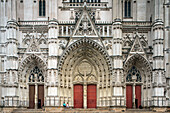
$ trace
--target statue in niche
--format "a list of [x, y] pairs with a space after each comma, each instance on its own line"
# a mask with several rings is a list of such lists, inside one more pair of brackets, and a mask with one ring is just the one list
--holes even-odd
[[35, 79], [34, 74], [31, 74], [29, 78], [29, 82], [35, 82]]
[[36, 66], [32, 71], [31, 69], [31, 73], [29, 77], [29, 82], [36, 82], [34, 81], [40, 82], [44, 82], [44, 78], [41, 70]]

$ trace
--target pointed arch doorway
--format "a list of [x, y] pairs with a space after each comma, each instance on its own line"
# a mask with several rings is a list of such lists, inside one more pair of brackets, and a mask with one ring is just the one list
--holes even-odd
[[43, 72], [37, 67], [39, 66], [35, 66], [30, 72], [28, 83], [29, 85], [29, 108], [32, 109], [37, 108], [39, 109], [43, 107], [44, 105], [44, 79]]
[[[60, 95], [61, 103], [66, 102], [68, 102], [71, 107], [78, 108], [94, 108], [107, 105], [109, 103], [105, 103], [105, 101], [111, 94], [111, 89], [110, 84], [112, 69], [111, 63], [109, 57], [107, 53], [99, 44], [92, 40], [91, 39], [83, 38], [71, 44], [65, 52], [61, 58], [60, 63], [59, 61], [60, 85]], [[79, 98], [80, 106], [76, 104]], [[66, 96], [65, 92], [68, 92]], [[77, 100], [77, 96], [79, 96], [78, 98]]]
[[152, 69], [149, 62], [148, 61], [145, 57], [139, 54], [135, 54], [128, 58], [124, 65], [124, 73], [125, 77], [124, 77], [126, 84], [125, 94], [126, 100], [126, 107], [129, 108], [139, 108], [140, 106], [144, 107], [148, 105], [148, 101], [145, 100], [150, 100], [152, 95], [152, 91], [151, 87], [152, 81]]
[[96, 84], [97, 82], [94, 68], [93, 63], [89, 62], [87, 58], [83, 58], [78, 64], [79, 65], [75, 66], [75, 70], [74, 70], [75, 75], [73, 76], [75, 76], [73, 80], [74, 86], [74, 108], [96, 108], [97, 104], [97, 87], [96, 89], [97, 85]]
[[[126, 88], [126, 104], [127, 108], [133, 108], [133, 102], [135, 102], [135, 106], [136, 108], [140, 108], [138, 107], [141, 106], [141, 83], [142, 85], [141, 80], [141, 76], [139, 70], [136, 70], [138, 69], [134, 66], [132, 66], [132, 67], [128, 72], [128, 74], [126, 78], [126, 85], [127, 83]], [[135, 101], [134, 100], [135, 98]]]
[[33, 54], [32, 54], [23, 59], [23, 60], [19, 68], [18, 74], [19, 86], [20, 94], [19, 92], [21, 104], [25, 106], [28, 106], [29, 109], [33, 109], [42, 108], [43, 105], [44, 107], [44, 98], [45, 96], [44, 89], [45, 91], [44, 84], [46, 76], [47, 65], [46, 64], [43, 60], [42, 58], [37, 55]]

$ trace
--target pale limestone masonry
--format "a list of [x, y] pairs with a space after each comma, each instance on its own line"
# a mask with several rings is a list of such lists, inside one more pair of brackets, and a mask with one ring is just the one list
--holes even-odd
[[[38, 108], [38, 85], [44, 85], [44, 106], [48, 108], [57, 106], [58, 107], [62, 106], [63, 102], [68, 102], [70, 107], [74, 107], [74, 84], [83, 84], [83, 108], [88, 108], [87, 95], [88, 84], [95, 84], [97, 88], [96, 93], [96, 108], [104, 108], [102, 107], [124, 110], [127, 106], [127, 100], [128, 90], [126, 89], [128, 85], [132, 85], [132, 108], [136, 108], [136, 98], [135, 87], [141, 85], [141, 106], [148, 108], [153, 108], [160, 111], [166, 109], [170, 104], [170, 0], [45, 0], [45, 8], [39, 5], [41, 0], [0, 0], [0, 106], [7, 107], [21, 107], [26, 108], [30, 106], [29, 85], [35, 85], [34, 104], [34, 108]], [[39, 16], [40, 9], [45, 16]], [[131, 3], [126, 6], [126, 2]], [[135, 70], [134, 74], [130, 72]]]

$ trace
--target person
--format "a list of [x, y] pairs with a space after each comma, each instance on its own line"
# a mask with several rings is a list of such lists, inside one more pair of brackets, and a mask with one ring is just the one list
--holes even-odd
[[142, 109], [144, 108], [140, 105], [139, 108]]
[[63, 104], [63, 107], [66, 107], [65, 101]]
[[69, 105], [67, 101], [66, 107], [69, 108]]

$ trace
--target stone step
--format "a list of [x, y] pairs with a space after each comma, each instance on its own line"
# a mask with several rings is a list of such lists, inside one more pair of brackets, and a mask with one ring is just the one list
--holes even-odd
[[60, 111], [48, 111], [48, 112], [42, 109], [23, 109], [19, 108], [21, 109], [16, 109], [11, 113], [170, 113], [170, 112], [154, 112], [148, 109], [127, 109], [126, 111], [122, 112], [116, 112], [112, 110], [108, 109], [107, 110], [105, 109], [100, 109], [102, 110], [96, 109], [63, 109], [63, 110], [59, 112]]
[[19, 108], [21, 109], [16, 109], [11, 113], [43, 113], [45, 111], [42, 109], [23, 109]]
[[153, 110], [147, 109], [128, 109], [125, 111], [134, 112], [146, 112], [151, 111]]

